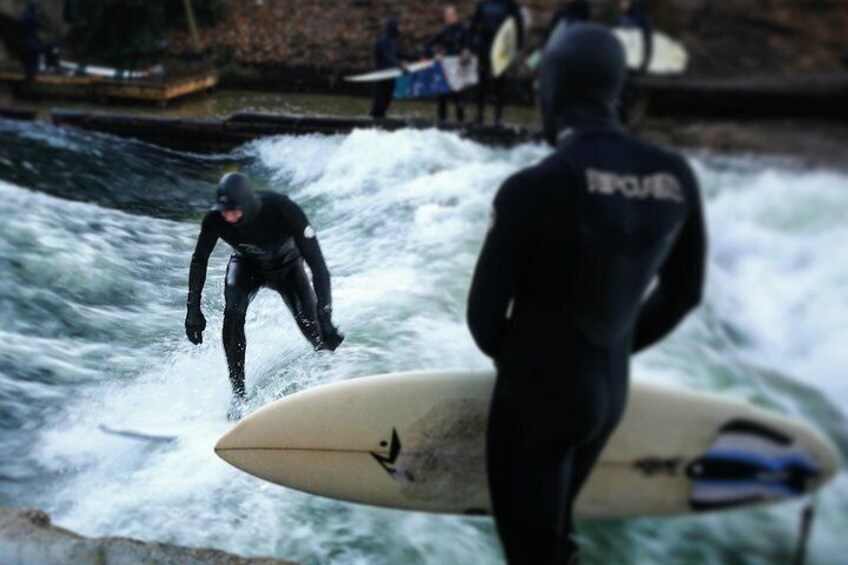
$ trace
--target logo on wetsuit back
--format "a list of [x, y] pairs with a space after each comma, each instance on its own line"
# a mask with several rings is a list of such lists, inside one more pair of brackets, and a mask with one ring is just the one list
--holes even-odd
[[683, 192], [679, 183], [675, 177], [668, 173], [662, 173], [641, 177], [634, 175], [619, 175], [614, 173], [592, 169], [586, 171], [588, 192], [592, 194], [598, 194], [611, 196], [617, 193], [629, 199], [645, 200], [647, 199], [664, 200], [682, 203], [684, 199]]

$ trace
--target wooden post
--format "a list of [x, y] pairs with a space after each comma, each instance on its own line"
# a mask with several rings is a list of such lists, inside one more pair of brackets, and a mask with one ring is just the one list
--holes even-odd
[[201, 49], [199, 36], [191, 0], [184, 0], [186, 15], [192, 40], [193, 49], [195, 54], [199, 53]]

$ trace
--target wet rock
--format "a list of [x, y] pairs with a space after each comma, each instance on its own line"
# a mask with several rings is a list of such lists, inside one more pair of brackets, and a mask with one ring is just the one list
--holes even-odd
[[182, 547], [168, 544], [141, 541], [118, 537], [87, 538], [51, 524], [50, 515], [38, 510], [0, 507], [0, 563], [7, 565], [71, 565], [82, 564], [115, 565], [284, 565], [292, 563], [268, 558], [245, 558], [218, 550]]

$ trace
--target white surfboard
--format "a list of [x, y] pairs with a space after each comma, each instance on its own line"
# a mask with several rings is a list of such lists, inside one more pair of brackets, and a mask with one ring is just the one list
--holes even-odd
[[[275, 483], [311, 493], [349, 501], [403, 509], [450, 513], [483, 514], [491, 511], [485, 469], [485, 429], [494, 376], [491, 372], [417, 372], [374, 376], [325, 385], [291, 395], [266, 406], [239, 423], [216, 444], [215, 451], [224, 460], [246, 472]], [[611, 439], [577, 503], [578, 515], [593, 517], [618, 517], [688, 513], [777, 500], [814, 491], [833, 477], [840, 463], [834, 445], [810, 426], [781, 415], [712, 394], [634, 382], [624, 419]]]
[[[343, 79], [349, 82], [378, 82], [397, 78], [404, 74], [404, 70], [400, 68], [392, 68], [356, 75], [347, 76]], [[417, 72], [426, 68], [432, 64], [432, 59], [426, 59], [407, 65], [407, 72]]]
[[[681, 43], [658, 31], [653, 31], [653, 54], [647, 70], [648, 74], [678, 74], [684, 72], [688, 64], [688, 52]], [[617, 28], [613, 30], [615, 34], [622, 43], [625, 49], [628, 69], [639, 69], [644, 59], [643, 35], [641, 30], [629, 28]]]
[[130, 70], [90, 65], [69, 61], [62, 60], [59, 63], [60, 68], [64, 71], [71, 74], [92, 76], [102, 78], [106, 78], [126, 80], [134, 80], [148, 78], [154, 75], [161, 74], [165, 71], [160, 65], [149, 69], [141, 70]]
[[518, 33], [517, 24], [514, 17], [509, 17], [501, 26], [494, 38], [490, 52], [492, 75], [497, 78], [507, 70], [518, 55]]
[[441, 65], [451, 89], [456, 92], [475, 85], [478, 83], [478, 61], [476, 56], [461, 57], [459, 56], [448, 56], [438, 59]]

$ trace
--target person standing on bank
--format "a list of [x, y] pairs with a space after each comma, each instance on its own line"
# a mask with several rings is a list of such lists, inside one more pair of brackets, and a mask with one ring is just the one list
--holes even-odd
[[[301, 208], [286, 196], [268, 191], [255, 192], [247, 176], [239, 173], [230, 173], [223, 176], [218, 186], [215, 205], [204, 217], [190, 267], [185, 328], [188, 339], [195, 345], [202, 344], [206, 321], [201, 310], [201, 297], [206, 277], [208, 259], [219, 238], [234, 248], [226, 270], [223, 339], [233, 396], [228, 416], [232, 421], [240, 418], [246, 396], [245, 383], [245, 363], [246, 341], [244, 329], [248, 306], [260, 288], [269, 288], [279, 293], [291, 312], [301, 332], [316, 350], [335, 350], [345, 339], [332, 322], [332, 309], [330, 277], [314, 230]], [[312, 272], [314, 293], [304, 268], [304, 259]]]
[[487, 467], [494, 518], [509, 564], [571, 564], [579, 562], [573, 522], [574, 503], [625, 408], [629, 385], [629, 357], [666, 337], [701, 300], [705, 269], [706, 234], [697, 180], [685, 157], [627, 135], [618, 123], [615, 104], [627, 72], [622, 44], [603, 26], [577, 23], [551, 39], [542, 59], [539, 97], [546, 138], [556, 149], [547, 159], [508, 178], [496, 194], [490, 227], [476, 267], [468, 301], [468, 325], [479, 348], [494, 360], [497, 371], [487, 433]]
[[[376, 71], [402, 67], [399, 43], [400, 31], [400, 18], [392, 15], [385, 23], [381, 33], [374, 45], [373, 55]], [[395, 79], [373, 82], [373, 101], [370, 116], [375, 119], [380, 119], [384, 118], [393, 99]]]
[[500, 123], [502, 117], [504, 76], [493, 77], [491, 63], [491, 52], [493, 43], [497, 33], [504, 22], [510, 17], [514, 17], [517, 25], [517, 41], [519, 50], [523, 47], [524, 35], [524, 26], [519, 6], [515, 0], [479, 0], [471, 22], [470, 31], [475, 40], [478, 63], [478, 90], [476, 122], [481, 125], [484, 121], [484, 112], [486, 99], [490, 88], [494, 90], [495, 101], [494, 118], [496, 124]]
[[[445, 25], [440, 32], [429, 40], [425, 47], [425, 51], [429, 57], [433, 57], [436, 49], [444, 56], [460, 56], [462, 62], [468, 61], [470, 54], [470, 35], [468, 29], [460, 20], [455, 6], [449, 5], [444, 8], [444, 19]], [[463, 96], [462, 92], [452, 92], [438, 96], [438, 120], [444, 122], [447, 118], [447, 108], [449, 100], [455, 104], [456, 118], [458, 122], [463, 122], [465, 117]]]

